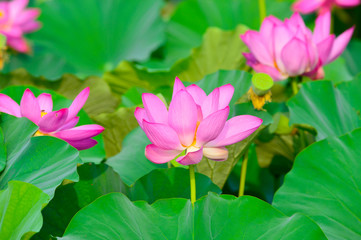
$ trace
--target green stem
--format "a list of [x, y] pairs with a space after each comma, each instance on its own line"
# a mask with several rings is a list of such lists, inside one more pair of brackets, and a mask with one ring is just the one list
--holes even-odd
[[293, 95], [296, 95], [298, 93], [297, 78], [298, 77], [292, 77], [291, 80], [291, 84]]
[[240, 182], [239, 193], [239, 197], [244, 195], [245, 184], [246, 178], [247, 167], [248, 161], [248, 149], [247, 149], [242, 162], [241, 171]]
[[258, 0], [260, 20], [260, 22], [261, 24], [266, 16], [266, 7], [265, 0]]
[[194, 165], [189, 165], [190, 179], [191, 196], [191, 201], [193, 207], [196, 200], [196, 189], [195, 174]]

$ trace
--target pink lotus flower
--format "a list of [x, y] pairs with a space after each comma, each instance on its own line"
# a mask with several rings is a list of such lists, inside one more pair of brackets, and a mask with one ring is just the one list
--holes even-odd
[[321, 79], [324, 77], [323, 66], [335, 60], [343, 52], [351, 38], [354, 28], [349, 29], [336, 38], [332, 33], [330, 36], [330, 28], [331, 16], [329, 11], [317, 17], [314, 33], [306, 27], [302, 18], [298, 13], [294, 13], [290, 19], [287, 19], [283, 22], [272, 16], [265, 18], [261, 26], [260, 32], [250, 30], [240, 37], [252, 52], [244, 54], [248, 64], [257, 72], [269, 74], [275, 80], [281, 80], [301, 75], [305, 75], [315, 79]]
[[146, 147], [145, 152], [146, 157], [151, 161], [159, 164], [168, 162], [175, 158], [182, 153], [185, 154], [178, 157], [176, 161], [183, 165], [187, 165], [199, 163], [202, 159], [203, 155], [212, 160], [219, 161], [225, 161], [228, 157], [228, 152], [225, 146], [233, 144], [244, 139], [256, 130], [262, 124], [262, 119], [253, 116], [243, 115], [234, 117], [227, 121], [229, 110], [229, 103], [232, 97], [234, 90], [233, 86], [228, 84], [215, 89], [207, 96], [201, 88], [194, 84], [187, 87], [176, 77], [173, 92], [173, 96], [168, 110], [164, 103], [155, 95], [148, 93], [142, 95], [144, 107], [135, 109], [135, 116], [139, 124], [146, 134], [152, 143]]
[[294, 11], [299, 12], [306, 14], [311, 13], [317, 10], [322, 14], [323, 13], [331, 10], [333, 6], [337, 6], [342, 8], [353, 7], [358, 5], [361, 3], [360, 0], [300, 0], [295, 3], [294, 3], [292, 7]]
[[0, 33], [7, 37], [7, 45], [11, 47], [20, 52], [29, 52], [30, 49], [26, 41], [23, 36], [26, 33], [32, 32], [38, 29], [40, 26], [39, 22], [34, 20], [40, 15], [40, 10], [34, 8], [30, 9], [25, 9], [28, 4], [28, 0], [14, 0], [12, 1], [6, 1], [0, 3]]
[[89, 88], [86, 88], [78, 94], [69, 108], [64, 108], [57, 111], [53, 111], [53, 103], [51, 95], [46, 93], [42, 93], [36, 98], [30, 89], [26, 89], [21, 100], [20, 106], [8, 96], [0, 93], [0, 111], [17, 117], [26, 117], [37, 125], [39, 129], [35, 136], [47, 135], [59, 138], [67, 142], [71, 145], [79, 150], [82, 150], [90, 148], [97, 144], [97, 141], [91, 138], [101, 133], [104, 129], [102, 126], [94, 124], [86, 125], [75, 127], [79, 121], [79, 117], [76, 116], [87, 100], [89, 93]]

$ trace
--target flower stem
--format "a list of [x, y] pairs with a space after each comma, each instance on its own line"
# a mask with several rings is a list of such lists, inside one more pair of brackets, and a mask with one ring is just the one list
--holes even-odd
[[265, 0], [258, 0], [260, 20], [260, 24], [262, 24], [263, 21], [266, 16], [266, 7]]
[[298, 77], [295, 77], [291, 78], [291, 84], [293, 95], [296, 95], [298, 93], [297, 78]]
[[191, 197], [191, 201], [193, 207], [196, 200], [196, 189], [195, 174], [194, 165], [189, 165], [190, 181]]
[[244, 195], [245, 184], [246, 178], [247, 167], [248, 161], [248, 149], [247, 149], [243, 159], [241, 169], [240, 182], [239, 193], [239, 197]]

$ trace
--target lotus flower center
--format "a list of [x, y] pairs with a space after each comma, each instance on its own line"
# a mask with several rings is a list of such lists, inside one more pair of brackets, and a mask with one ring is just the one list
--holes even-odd
[[191, 146], [187, 148], [185, 153], [188, 154], [186, 153], [198, 151], [200, 148], [201, 147]]
[[[44, 133], [39, 130], [33, 135], [36, 136], [44, 136], [49, 134]], [[41, 117], [45, 116], [47, 114], [43, 109], [41, 112]]]
[[0, 11], [0, 18], [4, 17], [4, 12], [2, 11]]

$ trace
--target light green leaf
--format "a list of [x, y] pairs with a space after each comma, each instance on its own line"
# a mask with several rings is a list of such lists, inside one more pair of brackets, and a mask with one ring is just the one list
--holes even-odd
[[7, 189], [0, 191], [0, 217], [1, 221], [0, 226], [0, 238], [5, 240], [19, 240], [26, 233], [31, 231], [36, 232], [40, 230], [43, 221], [41, 211], [43, 205], [47, 203], [49, 197], [38, 188], [28, 183], [17, 181], [11, 181], [8, 185]]
[[[359, 104], [357, 97], [361, 91], [361, 78], [347, 83], [341, 83], [338, 87], [334, 88], [331, 81], [321, 81], [307, 82], [303, 84], [298, 94], [289, 100], [288, 104], [290, 112], [290, 124], [307, 124], [313, 126], [317, 131], [317, 140], [323, 139], [329, 136], [339, 136], [361, 126], [361, 123], [359, 115]], [[356, 92], [358, 93], [353, 97], [349, 97]]]
[[122, 142], [127, 134], [137, 127], [138, 123], [135, 118], [134, 115], [135, 108], [120, 108], [112, 113], [105, 113], [92, 117], [98, 124], [102, 125], [105, 129], [103, 133], [105, 150], [107, 157], [111, 157], [117, 154], [121, 151], [122, 147]]
[[341, 137], [330, 137], [312, 145], [298, 155], [295, 161], [293, 168], [290, 173], [286, 175], [284, 184], [276, 194], [273, 204], [274, 206], [287, 214], [302, 213], [312, 218], [321, 228], [329, 239], [361, 239], [361, 209], [358, 203], [361, 202], [361, 167], [360, 160], [361, 151], [359, 144], [361, 141], [361, 129], [357, 129]]
[[347, 64], [344, 58], [340, 57], [336, 59], [336, 60], [329, 64], [325, 66], [324, 67], [325, 76], [324, 79], [329, 80], [330, 80], [335, 84], [352, 80], [354, 76], [349, 70], [347, 66]]
[[131, 203], [124, 195], [117, 193], [112, 193], [98, 199], [80, 211], [72, 220], [66, 230], [63, 240], [70, 239], [74, 240], [86, 238], [90, 240], [97, 239], [209, 239], [309, 239], [326, 239], [319, 227], [305, 216], [298, 214], [288, 217], [278, 211], [268, 204], [256, 198], [247, 196], [238, 199], [232, 196], [220, 196], [211, 193], [206, 197], [196, 201], [193, 211], [190, 201], [185, 199], [174, 199], [160, 200], [151, 205], [141, 201]]
[[104, 80], [108, 82], [113, 92], [119, 95], [124, 94], [129, 88], [134, 86], [153, 90], [161, 86], [167, 85], [172, 86], [176, 75], [183, 81], [194, 82], [203, 79], [206, 75], [214, 73], [220, 70], [238, 70], [247, 68], [244, 57], [241, 53], [247, 51], [245, 44], [240, 40], [239, 35], [245, 32], [247, 28], [240, 24], [234, 31], [224, 31], [217, 28], [209, 28], [204, 36], [203, 42], [201, 46], [192, 50], [192, 54], [188, 57], [175, 63], [170, 69], [161, 70], [157, 69], [153, 69], [125, 62], [120, 63], [117, 68], [113, 71], [105, 73]]
[[[170, 198], [190, 198], [190, 184], [189, 171], [185, 169], [181, 168], [171, 168], [169, 169], [156, 169], [151, 172], [138, 180], [135, 183], [130, 189], [128, 196], [132, 201], [140, 200], [144, 200], [151, 204], [157, 200], [161, 199]], [[196, 189], [197, 199], [203, 196], [208, 194], [209, 191], [214, 192], [220, 194], [221, 190], [207, 177], [202, 174], [196, 173]]]
[[6, 188], [8, 182], [14, 180], [27, 182], [32, 184], [39, 188], [52, 198], [56, 187], [61, 184], [64, 179], [78, 181], [78, 176], [76, 169], [77, 163], [80, 162], [78, 151], [64, 141], [53, 137], [47, 136], [31, 137], [37, 131], [38, 127], [29, 120], [25, 118], [18, 118], [8, 115], [2, 114], [0, 121], [0, 126], [3, 130], [5, 142], [7, 147], [7, 161], [6, 166], [0, 177], [0, 189]]
[[130, 186], [138, 179], [147, 174], [153, 170], [159, 168], [164, 168], [167, 166], [164, 164], [156, 164], [149, 161], [145, 156], [144, 152], [147, 145], [151, 143], [143, 131], [140, 127], [138, 127], [127, 135], [124, 140], [122, 144], [122, 151], [118, 154], [108, 159], [106, 163], [114, 169], [125, 183]]
[[233, 168], [237, 163], [261, 130], [263, 129], [263, 125], [261, 127], [248, 137], [240, 142], [234, 144], [227, 147], [228, 151], [228, 159], [225, 161], [220, 161], [222, 162], [210, 160], [205, 157], [204, 156], [202, 160], [197, 166], [197, 171], [209, 177], [218, 187], [222, 189], [231, 172]]

